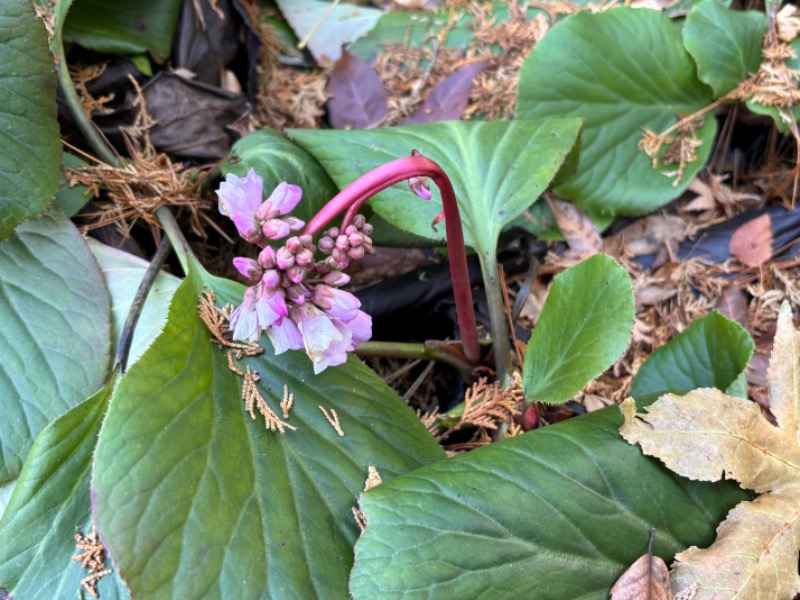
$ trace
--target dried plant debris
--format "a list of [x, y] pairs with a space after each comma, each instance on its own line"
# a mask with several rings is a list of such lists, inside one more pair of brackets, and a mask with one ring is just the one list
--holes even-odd
[[800, 591], [797, 563], [800, 546], [800, 397], [800, 333], [794, 328], [790, 306], [785, 302], [780, 311], [768, 374], [770, 410], [778, 426], [770, 424], [756, 403], [726, 395], [715, 389], [696, 390], [684, 396], [665, 395], [647, 409], [647, 414], [637, 415], [633, 400], [626, 400], [622, 406], [626, 420], [620, 432], [629, 443], [639, 443], [646, 454], [658, 457], [671, 469], [682, 476], [703, 481], [717, 481], [723, 477], [735, 479], [744, 487], [760, 494], [754, 501], [737, 504], [717, 530], [717, 540], [707, 549], [691, 548], [678, 554], [672, 571], [673, 591], [680, 592], [697, 584], [697, 599], [728, 597], [747, 598], [791, 598]]
[[77, 532], [74, 537], [78, 551], [79, 549], [83, 553], [71, 557], [73, 561], [80, 562], [83, 568], [89, 571], [89, 575], [81, 580], [82, 585], [93, 598], [99, 598], [99, 595], [95, 588], [100, 578], [111, 573], [111, 569], [107, 569], [104, 560], [104, 556], [105, 548], [99, 540], [96, 533], [94, 531], [84, 536]]
[[215, 305], [216, 299], [214, 290], [206, 290], [198, 298], [198, 314], [209, 330], [214, 339], [210, 340], [221, 348], [226, 347], [235, 351], [237, 359], [241, 359], [243, 355], [254, 356], [262, 353], [263, 349], [259, 345], [232, 341], [232, 334], [229, 328], [229, 322], [232, 305], [220, 308]]
[[[200, 220], [200, 213], [211, 208], [211, 202], [203, 198], [200, 193], [203, 178], [198, 178], [184, 168], [182, 163], [174, 163], [166, 154], [158, 153], [148, 141], [136, 142], [130, 136], [126, 136], [130, 158], [118, 166], [101, 163], [76, 169], [65, 167], [65, 173], [70, 186], [85, 185], [96, 199], [98, 211], [91, 213], [82, 213], [82, 217], [89, 219], [89, 223], [82, 228], [89, 230], [115, 223], [125, 238], [129, 237], [134, 224], [140, 219], [155, 228], [159, 226], [155, 213], [161, 206], [173, 206], [189, 214], [189, 226], [195, 234], [201, 237], [205, 235]], [[101, 190], [105, 191], [101, 199]]]
[[285, 434], [286, 429], [297, 430], [297, 428], [280, 419], [276, 413], [271, 409], [258, 388], [258, 384], [260, 380], [259, 374], [247, 366], [245, 372], [237, 367], [234, 361], [234, 351], [232, 350], [227, 353], [229, 370], [243, 378], [242, 393], [242, 398], [245, 403], [245, 408], [253, 420], [256, 420], [255, 410], [257, 409], [264, 419], [266, 428], [270, 431]]
[[344, 437], [345, 434], [341, 426], [338, 415], [335, 409], [331, 408], [330, 412], [324, 407], [320, 405], [318, 408], [321, 410], [326, 419], [331, 425], [340, 437]]
[[[659, 134], [647, 129], [643, 129], [644, 134], [638, 145], [639, 150], [643, 151], [652, 161], [652, 168], [656, 170], [660, 166], [678, 165], [676, 169], [662, 172], [664, 176], [673, 178], [673, 186], [677, 187], [682, 182], [685, 170], [688, 164], [697, 161], [697, 151], [703, 143], [697, 136], [697, 132], [704, 124], [704, 119], [693, 115], [680, 120], [676, 125]], [[666, 150], [662, 152], [665, 146]]]
[[[468, 428], [478, 429], [474, 440], [476, 446], [485, 444], [486, 431], [495, 431], [503, 423], [511, 423], [516, 415], [522, 414], [520, 409], [524, 396], [521, 385], [521, 380], [518, 376], [508, 387], [503, 388], [497, 380], [489, 385], [486, 377], [478, 379], [465, 394], [464, 409], [457, 423], [447, 429], [436, 438], [441, 442], [448, 439], [453, 433]], [[458, 444], [459, 449], [465, 449], [471, 446], [467, 444]]]
[[[382, 479], [378, 471], [374, 466], [370, 465], [368, 468], [368, 476], [365, 483], [364, 490], [365, 492], [382, 483]], [[359, 505], [352, 507], [353, 515], [361, 531], [365, 530], [367, 526], [366, 518], [360, 508], [362, 494], [359, 494], [357, 501]]]

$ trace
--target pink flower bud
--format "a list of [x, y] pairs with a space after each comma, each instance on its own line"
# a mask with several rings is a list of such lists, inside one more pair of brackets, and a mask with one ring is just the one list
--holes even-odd
[[[287, 269], [295, 264], [295, 254], [289, 249], [287, 241], [287, 246], [279, 248], [276, 253], [275, 259], [277, 267], [283, 270]], [[290, 241], [297, 238], [291, 238]]]
[[233, 263], [237, 270], [244, 276], [251, 280], [256, 281], [260, 279], [263, 272], [262, 266], [256, 261], [252, 259], [243, 257], [234, 257]]
[[274, 240], [282, 239], [290, 234], [290, 227], [283, 219], [277, 218], [273, 218], [264, 222], [262, 229], [263, 234], [267, 239]]
[[261, 251], [258, 256], [258, 260], [261, 266], [265, 269], [271, 269], [275, 268], [276, 264], [276, 254], [274, 249], [269, 246], [265, 246]]
[[295, 257], [296, 264], [303, 266], [306, 266], [312, 263], [314, 259], [314, 255], [313, 252], [306, 248], [299, 252]]

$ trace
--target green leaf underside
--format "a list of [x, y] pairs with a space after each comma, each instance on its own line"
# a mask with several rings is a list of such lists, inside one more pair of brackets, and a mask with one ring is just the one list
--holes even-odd
[[618, 407], [609, 408], [522, 435], [412, 472], [367, 492], [361, 504], [368, 526], [357, 543], [355, 565], [351, 579], [351, 594], [357, 599], [546, 598], [550, 600], [605, 599], [615, 580], [643, 553], [652, 526], [657, 531], [653, 552], [669, 561], [674, 553], [694, 544], [706, 545], [713, 540], [715, 528], [727, 511], [747, 495], [733, 484], [699, 484], [671, 474], [657, 461], [645, 457], [621, 438], [617, 430], [622, 420]]
[[170, 54], [173, 36], [177, 22], [181, 4], [181, 0], [152, 0], [144, 3], [139, 0], [118, 0], [112, 4], [105, 0], [72, 0], [66, 20], [63, 27], [63, 38], [68, 41], [75, 42], [86, 48], [110, 54], [131, 54], [150, 52], [157, 62], [163, 62]]
[[4, 98], [0, 104], [0, 203], [0, 241], [8, 239], [20, 222], [39, 216], [54, 196], [59, 182], [61, 154], [55, 97], [57, 84], [44, 26], [36, 15], [30, 2], [9, 1], [0, 3], [0, 85]]
[[640, 368], [633, 381], [631, 395], [638, 399], [644, 395], [669, 393], [684, 394], [694, 389], [713, 387], [723, 391], [729, 388], [746, 367], [754, 349], [754, 344], [748, 332], [736, 322], [725, 317], [716, 310], [707, 315], [691, 322], [687, 328], [664, 345], [655, 350]]
[[[197, 296], [207, 284], [217, 291], [217, 305], [241, 301], [242, 287], [201, 273], [196, 266], [175, 293], [165, 331], [131, 369], [116, 390], [97, 448], [94, 471], [95, 521], [133, 597], [230, 598], [344, 597], [358, 530], [351, 511], [367, 477], [368, 466], [374, 464], [385, 480], [443, 457], [443, 452], [402, 400], [356, 358], [314, 377], [309, 359], [297, 351], [273, 357], [271, 350], [246, 362], [260, 375], [259, 387], [276, 413], [285, 383], [296, 398], [288, 423], [299, 428], [282, 435], [265, 430], [262, 418], [252, 422], [241, 401], [241, 379], [229, 371], [225, 354], [210, 343], [208, 332], [196, 313]], [[345, 436], [340, 438], [317, 406], [337, 410]]]
[[[111, 297], [112, 348], [116, 349], [134, 297], [148, 267], [147, 262], [133, 255], [89, 239], [89, 247], [100, 266]], [[162, 330], [166, 321], [169, 303], [181, 279], [162, 271], [157, 277], [147, 296], [135, 328], [127, 364], [129, 368], [140, 357]]]
[[[80, 581], [89, 573], [70, 557], [80, 554], [75, 545], [74, 533], [88, 534], [92, 531], [90, 493], [91, 461], [101, 423], [107, 407], [110, 391], [108, 386], [45, 428], [37, 438], [23, 469], [6, 512], [0, 522], [0, 536], [4, 541], [0, 546], [0, 586], [14, 598], [74, 598], [81, 587]], [[102, 578], [95, 587], [103, 600], [111, 600], [129, 598], [126, 588], [115, 573]]]
[[590, 381], [611, 365], [624, 351], [630, 339], [635, 314], [631, 281], [626, 271], [613, 258], [598, 254], [569, 269], [555, 278], [526, 350], [523, 380], [526, 398], [536, 401], [556, 403], [569, 401]]
[[722, 6], [714, 0], [703, 0], [694, 7], [687, 17], [682, 33], [685, 46], [697, 64], [698, 78], [713, 88], [715, 96], [720, 97], [733, 90], [736, 86], [758, 70], [761, 60], [762, 39], [767, 27], [767, 18], [757, 11], [735, 11]]
[[[292, 130], [289, 134], [318, 159], [339, 187], [343, 187], [370, 170], [398, 158], [407, 156], [415, 148], [441, 166], [453, 184], [462, 218], [466, 243], [476, 249], [484, 260], [493, 259], [499, 232], [532, 204], [545, 189], [566, 159], [580, 132], [582, 122], [577, 119], [551, 119], [547, 120], [480, 123], [455, 121], [372, 130], [350, 131]], [[442, 242], [444, 226], [437, 235], [431, 229], [432, 220], [442, 211], [440, 192], [432, 185], [433, 200], [425, 201], [417, 198], [403, 182], [377, 195], [370, 203], [373, 210], [392, 224], [418, 235]]]
[[716, 121], [710, 117], [697, 135], [704, 142], [697, 153], [698, 160], [688, 165], [681, 184], [673, 188], [673, 179], [662, 175], [661, 171], [675, 169], [675, 165], [653, 171], [650, 159], [636, 148], [644, 127], [659, 133], [676, 122], [676, 115], [693, 113], [711, 102], [710, 89], [697, 80], [694, 64], [682, 44], [679, 33], [667, 17], [655, 11], [618, 7], [599, 14], [577, 13], [562, 21], [541, 40], [522, 66], [518, 91], [517, 118], [580, 117], [585, 119], [578, 173], [554, 191], [591, 211], [615, 214], [643, 214], [678, 196], [707, 159], [716, 129]]
[[339, 190], [321, 166], [311, 155], [276, 131], [268, 129], [263, 129], [255, 132], [236, 142], [232, 148], [231, 155], [221, 166], [223, 175], [231, 173], [244, 178], [251, 167], [263, 180], [263, 192], [266, 199], [275, 187], [283, 181], [300, 186], [303, 191], [303, 198], [291, 215], [306, 221], [310, 220]]
[[107, 374], [110, 360], [110, 301], [100, 270], [75, 226], [62, 215], [52, 210], [40, 218], [20, 225], [14, 238], [0, 245], [0, 383], [0, 482], [16, 476], [35, 437], [48, 423], [99, 390]]

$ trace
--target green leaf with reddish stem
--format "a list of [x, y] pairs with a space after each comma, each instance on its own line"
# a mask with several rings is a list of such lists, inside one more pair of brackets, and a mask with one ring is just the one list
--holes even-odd
[[[569, 155], [581, 131], [581, 119], [551, 119], [534, 121], [489, 122], [485, 123], [454, 121], [371, 130], [349, 131], [325, 130], [290, 130], [289, 135], [310, 152], [323, 166], [339, 187], [343, 188], [363, 174], [394, 159], [408, 156], [414, 148], [441, 166], [453, 184], [463, 223], [466, 243], [476, 249], [486, 263], [495, 261], [497, 240], [501, 231], [533, 204], [554, 178]], [[404, 182], [382, 192], [369, 202], [373, 210], [392, 224], [418, 235], [442, 242], [443, 226], [438, 234], [431, 229], [432, 220], [443, 210], [438, 190], [432, 188], [433, 200], [425, 201], [417, 198]]]

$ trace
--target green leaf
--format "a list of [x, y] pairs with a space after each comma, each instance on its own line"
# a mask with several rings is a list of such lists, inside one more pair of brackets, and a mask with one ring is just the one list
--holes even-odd
[[291, 214], [308, 222], [339, 190], [319, 163], [307, 152], [273, 129], [262, 129], [243, 138], [234, 144], [230, 156], [221, 166], [223, 176], [232, 173], [243, 178], [252, 167], [263, 179], [263, 192], [267, 197], [277, 185], [283, 181], [300, 186], [303, 190], [303, 199]]
[[86, 48], [109, 54], [131, 54], [150, 52], [157, 62], [164, 62], [170, 55], [173, 37], [181, 5], [181, 0], [152, 0], [145, 2], [138, 0], [120, 0], [110, 3], [105, 0], [61, 0], [69, 14], [64, 22], [63, 35], [65, 40], [77, 43]]
[[0, 518], [4, 514], [9, 500], [12, 493], [16, 485], [16, 478], [1, 485], [0, 486]]
[[523, 381], [526, 399], [542, 402], [558, 403], [568, 401], [621, 356], [630, 340], [635, 312], [632, 286], [629, 275], [615, 260], [608, 256], [597, 254], [566, 270], [554, 279], [537, 324], [529, 341], [524, 360]]
[[360, 505], [369, 524], [357, 543], [355, 564], [351, 578], [351, 593], [356, 600], [487, 598], [493, 599], [546, 598], [550, 600], [605, 600], [614, 581], [643, 553], [651, 526], [657, 530], [653, 553], [666, 559], [690, 545], [708, 545], [714, 538], [716, 526], [730, 508], [747, 496], [733, 484], [701, 484], [680, 478], [629, 445], [617, 434], [623, 417], [615, 406], [509, 439], [409, 473], [366, 492]]
[[753, 342], [747, 331], [736, 322], [725, 317], [716, 310], [707, 315], [691, 322], [685, 330], [652, 353], [638, 371], [633, 381], [631, 394], [637, 399], [646, 394], [662, 394], [667, 393], [684, 394], [694, 389], [713, 387], [723, 391], [733, 384], [746, 367], [754, 348]]
[[0, 354], [3, 358], [0, 367], [0, 454], [0, 483], [16, 476], [35, 437], [48, 423], [99, 390], [108, 373], [110, 354], [110, 301], [101, 273], [84, 240], [72, 223], [53, 210], [34, 221], [21, 224], [14, 238], [0, 245]]
[[0, 187], [0, 241], [8, 239], [19, 223], [42, 214], [46, 205], [53, 199], [59, 182], [61, 149], [57, 119], [56, 94], [56, 80], [44, 25], [36, 15], [30, 2], [20, 1], [0, 2], [0, 87], [3, 91], [3, 99], [0, 103]]
[[[0, 536], [4, 541], [0, 546], [0, 590], [4, 589], [12, 598], [74, 598], [81, 587], [80, 580], [88, 575], [79, 562], [70, 559], [77, 553], [74, 536], [77, 532], [86, 535], [92, 531], [90, 493], [91, 461], [101, 423], [106, 411], [111, 389], [109, 385], [89, 399], [75, 407], [44, 429], [37, 438], [23, 469], [7, 509], [0, 521]], [[101, 578], [96, 587], [103, 600], [130, 598], [124, 585], [115, 573]]]
[[[115, 392], [96, 450], [93, 483], [95, 521], [121, 574], [135, 598], [259, 598], [345, 598], [357, 528], [351, 509], [365, 482], [370, 464], [387, 480], [445, 455], [404, 402], [356, 358], [316, 376], [305, 354], [291, 351], [274, 357], [270, 350], [245, 362], [261, 376], [258, 386], [275, 411], [287, 385], [295, 400], [288, 423], [298, 428], [282, 434], [265, 430], [263, 419], [251, 420], [241, 400], [242, 379], [229, 370], [225, 353], [210, 342], [209, 332], [196, 314], [197, 297], [207, 285], [216, 291], [218, 305], [241, 301], [242, 286], [206, 275], [196, 264], [175, 293], [164, 332], [124, 377]], [[337, 411], [345, 436], [339, 437], [318, 406]]]
[[761, 61], [761, 52], [763, 37], [768, 25], [765, 15], [755, 11], [736, 11], [722, 6], [715, 0], [704, 0], [695, 5], [687, 17], [682, 32], [684, 45], [696, 62], [699, 79], [710, 86], [714, 91], [715, 96], [720, 97], [728, 93], [758, 69]]
[[[122, 251], [89, 239], [89, 246], [101, 269], [111, 297], [111, 310], [112, 348], [116, 349], [134, 297], [149, 265], [146, 261]], [[166, 321], [170, 301], [181, 280], [174, 276], [162, 271], [156, 278], [143, 306], [135, 330], [128, 359], [128, 366], [133, 365], [162, 331]]]
[[[60, 181], [58, 190], [55, 197], [55, 202], [67, 217], [73, 217], [91, 199], [91, 192], [87, 186], [78, 184], [72, 188], [64, 176]], [[64, 167], [77, 168], [87, 165], [87, 163], [74, 155], [65, 152], [62, 154]]]
[[710, 90], [696, 78], [694, 63], [681, 43], [680, 35], [667, 17], [656, 11], [619, 7], [597, 14], [583, 12], [570, 16], [555, 27], [537, 44], [522, 66], [518, 91], [517, 118], [580, 117], [585, 119], [579, 168], [577, 174], [554, 190], [589, 211], [616, 214], [644, 214], [665, 203], [680, 194], [709, 156], [717, 122], [710, 116], [697, 133], [702, 144], [697, 153], [698, 159], [687, 166], [681, 183], [677, 186], [661, 172], [674, 170], [675, 166], [653, 170], [650, 159], [637, 149], [643, 127], [659, 133], [676, 122], [676, 114], [695, 112], [711, 102]]
[[[415, 125], [375, 130], [346, 131], [326, 130], [292, 130], [289, 134], [318, 159], [341, 189], [370, 170], [397, 158], [409, 155], [412, 149], [421, 149], [423, 154], [440, 165], [452, 182], [461, 212], [466, 243], [474, 248], [484, 261], [493, 261], [499, 232], [527, 209], [546, 188], [568, 156], [581, 130], [581, 121], [577, 119], [553, 119], [544, 121], [478, 122], [448, 121], [425, 125]], [[432, 201], [419, 200], [403, 182], [383, 192], [369, 202], [373, 210], [392, 224], [418, 235], [442, 242], [442, 234], [433, 235], [431, 222], [442, 210], [439, 192], [434, 188]]]

